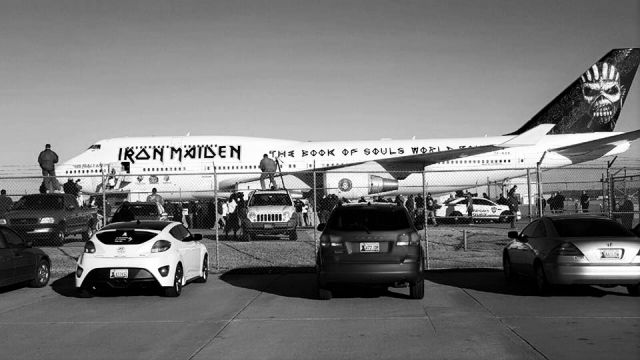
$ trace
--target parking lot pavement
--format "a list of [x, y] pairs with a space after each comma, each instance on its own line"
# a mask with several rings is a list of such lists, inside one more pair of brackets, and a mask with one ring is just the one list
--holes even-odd
[[463, 271], [435, 271], [427, 273], [425, 299], [410, 300], [407, 288], [386, 290], [353, 287], [338, 289], [333, 299], [322, 301], [315, 299], [314, 273], [247, 274], [235, 273], [210, 278], [206, 284], [188, 284], [179, 298], [164, 298], [151, 291], [113, 292], [87, 299], [74, 297], [72, 275], [59, 279], [46, 289], [15, 288], [0, 290], [0, 323], [2, 358], [15, 359], [318, 359], [422, 359], [426, 358], [479, 359], [583, 359], [598, 358], [637, 359], [639, 354], [640, 320], [638, 299], [627, 296], [622, 289], [579, 288], [561, 291], [548, 298], [536, 296], [526, 287], [506, 289], [500, 272], [483, 270]]

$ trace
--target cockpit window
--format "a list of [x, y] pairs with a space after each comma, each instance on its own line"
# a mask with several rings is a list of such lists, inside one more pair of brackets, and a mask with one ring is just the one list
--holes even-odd
[[88, 148], [91, 149], [100, 149], [101, 147], [101, 145], [99, 144], [96, 144], [92, 145]]

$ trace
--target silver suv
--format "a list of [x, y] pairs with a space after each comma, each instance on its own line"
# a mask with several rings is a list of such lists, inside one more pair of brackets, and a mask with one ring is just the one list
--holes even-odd
[[284, 235], [288, 236], [290, 240], [297, 240], [297, 221], [295, 216], [295, 208], [292, 200], [289, 194], [286, 190], [256, 190], [251, 193], [247, 202], [247, 217], [242, 220], [242, 225], [243, 233], [247, 236], [249, 240], [253, 240], [257, 235]]

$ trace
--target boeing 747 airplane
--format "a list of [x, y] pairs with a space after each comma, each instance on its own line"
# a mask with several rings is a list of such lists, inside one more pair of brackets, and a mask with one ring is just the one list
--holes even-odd
[[[544, 168], [561, 167], [619, 154], [628, 150], [630, 143], [640, 137], [640, 130], [622, 133], [613, 131], [616, 125], [640, 61], [640, 48], [613, 49], [590, 67], [553, 100], [519, 129], [506, 135], [485, 137], [365, 141], [337, 141], [309, 142], [264, 138], [225, 136], [175, 136], [125, 137], [102, 140], [58, 167], [58, 175], [79, 178], [84, 189], [100, 190], [104, 176], [115, 180], [112, 191], [147, 194], [153, 186], [167, 199], [195, 199], [212, 198], [215, 189], [222, 192], [260, 188], [258, 165], [264, 153], [278, 160], [283, 175], [277, 183], [291, 189], [309, 190], [313, 185], [345, 198], [358, 198], [362, 196], [422, 193], [423, 175], [430, 190], [438, 193], [467, 188], [493, 181], [522, 176], [541, 161]], [[321, 174], [314, 179], [311, 174], [314, 170]]]

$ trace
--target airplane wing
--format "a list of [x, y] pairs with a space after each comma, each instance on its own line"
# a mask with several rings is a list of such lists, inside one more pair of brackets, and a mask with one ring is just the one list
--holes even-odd
[[[441, 162], [472, 156], [507, 148], [522, 146], [532, 146], [539, 142], [556, 124], [541, 124], [501, 144], [464, 148], [422, 154], [375, 160], [388, 171], [396, 176], [396, 178], [401, 179], [407, 176], [409, 171], [422, 171], [426, 166]], [[396, 173], [392, 173], [395, 169]]]
[[548, 151], [557, 153], [568, 158], [574, 163], [592, 160], [602, 157], [619, 146], [628, 146], [630, 142], [640, 138], [640, 130], [633, 131], [612, 136], [586, 142], [550, 149]]

